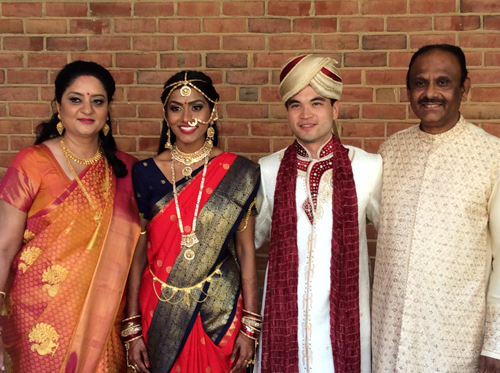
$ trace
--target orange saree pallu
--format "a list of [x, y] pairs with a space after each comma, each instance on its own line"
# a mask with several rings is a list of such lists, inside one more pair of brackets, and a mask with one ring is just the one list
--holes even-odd
[[[53, 373], [58, 372], [126, 372], [125, 360], [119, 336], [119, 325], [124, 305], [123, 295], [127, 274], [139, 232], [137, 207], [133, 198], [130, 173], [124, 178], [115, 178], [111, 167], [103, 159], [87, 167], [79, 176], [98, 212], [92, 208], [85, 193], [75, 179], [59, 196], [43, 209], [28, 217], [22, 248], [14, 260], [9, 279], [8, 298], [0, 320], [3, 330], [2, 334], [11, 370], [17, 372]], [[15, 206], [23, 205], [20, 201], [8, 200], [19, 198], [22, 202], [23, 194], [0, 193], [0, 197]], [[5, 177], [20, 180], [30, 178], [19, 170], [11, 167]], [[134, 158], [122, 153], [117, 153], [130, 170]]]
[[[143, 273], [139, 300], [142, 316], [143, 330], [153, 373], [177, 372], [204, 373], [209, 371], [213, 373], [229, 371], [231, 366], [230, 355], [240, 327], [240, 314], [242, 306], [240, 291], [240, 270], [236, 255], [235, 238], [236, 229], [244, 217], [257, 193], [260, 177], [258, 165], [242, 157], [229, 153], [223, 153], [209, 162], [199, 207], [199, 213], [195, 232], [200, 242], [191, 247], [181, 246], [181, 236], [173, 194], [168, 194], [155, 205], [150, 216], [154, 216], [148, 226], [148, 266]], [[179, 205], [185, 232], [190, 233], [192, 228], [188, 224], [192, 222], [202, 177], [200, 172], [178, 192]]]

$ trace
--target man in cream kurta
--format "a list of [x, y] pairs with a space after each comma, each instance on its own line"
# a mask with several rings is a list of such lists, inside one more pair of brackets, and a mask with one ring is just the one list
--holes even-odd
[[500, 355], [500, 217], [500, 140], [465, 120], [459, 113], [460, 100], [466, 98], [469, 87], [463, 54], [459, 48], [445, 45], [424, 47], [416, 53], [410, 64], [408, 76], [408, 91], [412, 108], [422, 122], [389, 138], [380, 149], [384, 163], [380, 226], [378, 238], [373, 297], [373, 372], [448, 372], [475, 373], [479, 371], [497, 372]]
[[[329, 301], [332, 230], [332, 170], [326, 167], [331, 157], [331, 134], [320, 144], [317, 154], [311, 154], [300, 138], [300, 130], [295, 132], [299, 141], [291, 146], [296, 148], [298, 163], [298, 171], [295, 195], [296, 199], [298, 263], [298, 277], [297, 298], [298, 310], [297, 335], [299, 351], [298, 372], [315, 372], [330, 373], [334, 372], [334, 365], [330, 333], [330, 305]], [[348, 146], [357, 198], [359, 234], [359, 308], [361, 351], [361, 372], [371, 372], [370, 313], [369, 297], [370, 291], [370, 274], [366, 234], [366, 224], [367, 218], [377, 226], [378, 222], [382, 171], [382, 162], [379, 155], [370, 154], [358, 148]], [[256, 248], [261, 246], [271, 230], [277, 176], [285, 149], [260, 160], [261, 170], [261, 185], [257, 199], [258, 214], [256, 220]], [[256, 366], [256, 372], [260, 372], [261, 350]], [[321, 61], [321, 57], [313, 57]]]

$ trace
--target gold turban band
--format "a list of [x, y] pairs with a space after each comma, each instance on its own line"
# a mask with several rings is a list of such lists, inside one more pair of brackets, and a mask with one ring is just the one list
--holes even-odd
[[309, 85], [321, 96], [337, 100], [340, 100], [342, 91], [342, 80], [338, 70], [334, 65], [338, 62], [330, 58], [311, 55], [302, 55], [288, 60], [282, 68], [280, 76], [280, 82], [279, 91], [284, 104], [292, 97]]

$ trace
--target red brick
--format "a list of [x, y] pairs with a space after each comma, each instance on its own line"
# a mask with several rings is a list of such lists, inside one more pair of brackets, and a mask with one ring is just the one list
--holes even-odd
[[274, 34], [281, 33], [286, 33], [291, 31], [291, 22], [289, 19], [277, 18], [261, 18], [257, 19], [249, 19], [249, 24], [248, 28], [249, 32], [260, 33], [270, 33]]
[[370, 119], [406, 119], [406, 105], [384, 104], [368, 104], [363, 106], [363, 118]]
[[115, 22], [115, 33], [135, 33], [133, 34], [141, 33], [145, 33], [150, 34], [156, 32], [156, 23], [155, 19], [116, 19]]
[[254, 136], [264, 136], [268, 137], [275, 136], [293, 136], [292, 132], [287, 122], [252, 122], [251, 127], [251, 134]]
[[166, 51], [173, 50], [174, 40], [172, 36], [139, 36], [132, 38], [133, 42], [133, 49], [143, 51], [155, 51], [153, 52], [162, 51]]
[[311, 49], [312, 43], [310, 36], [297, 36], [269, 36], [269, 50], [307, 50]]
[[[139, 136], [160, 136], [160, 121], [123, 121], [121, 120], [119, 124], [119, 131], [120, 135]], [[158, 139], [157, 142], [158, 147]]]
[[30, 53], [28, 56], [28, 62], [27, 67], [46, 67], [61, 68], [68, 63], [67, 54], [45, 53]]
[[479, 66], [482, 66], [482, 62], [483, 60], [481, 51], [464, 51], [465, 57], [466, 55], [467, 67]]
[[167, 54], [161, 55], [161, 68], [193, 68], [201, 66], [201, 58], [200, 54], [180, 54], [177, 53], [173, 54]]
[[0, 67], [23, 67], [23, 55], [21, 54], [0, 54]]
[[157, 55], [153, 53], [140, 53], [136, 54], [132, 53], [116, 53], [116, 67], [133, 68], [148, 68], [156, 67], [157, 63]]
[[230, 16], [263, 16], [265, 7], [264, 1], [233, 1], [229, 2], [223, 2], [223, 14]]
[[50, 109], [50, 105], [46, 103], [9, 103], [9, 110], [10, 116], [15, 117], [38, 118], [45, 118], [49, 116], [51, 111]]
[[482, 1], [474, 0], [461, 0], [461, 12], [466, 13], [470, 12], [479, 13], [489, 13], [500, 12], [500, 3], [496, 0], [480, 0]]
[[43, 37], [4, 37], [4, 42], [3, 46], [4, 50], [28, 51], [38, 51], [43, 50]]
[[311, 10], [312, 4], [310, 1], [285, 1], [287, 2], [279, 1], [270, 1], [268, 4], [268, 14], [275, 16], [308, 16]]
[[279, 92], [278, 87], [263, 87], [261, 90], [261, 98], [263, 102], [281, 102], [281, 98]]
[[363, 148], [362, 141], [361, 139], [346, 138], [342, 138], [342, 144], [345, 145], [352, 146], [360, 148]]
[[480, 29], [481, 25], [481, 21], [479, 16], [443, 16], [439, 17], [435, 17], [435, 22], [434, 24], [435, 30], [452, 31], [458, 31], [475, 30]]
[[495, 51], [493, 52], [485, 52], [484, 58], [485, 62], [485, 66], [500, 66], [500, 52]]
[[417, 49], [429, 44], [441, 44], [445, 43], [455, 45], [455, 34], [436, 34], [432, 35], [426, 34], [428, 35], [410, 35], [410, 49]]
[[374, 89], [370, 88], [345, 87], [344, 88], [342, 94], [342, 102], [373, 102], [373, 90]]
[[336, 0], [334, 1], [316, 1], [315, 3], [316, 15], [353, 15], [359, 13], [359, 7], [357, 1], [348, 1], [350, 0], [342, 1]]
[[87, 17], [87, 3], [59, 3], [53, 2], [55, 3], [46, 3], [46, 16], [53, 17]]
[[[155, 102], [159, 100], [162, 90], [161, 88], [139, 87], [129, 87], [127, 95], [127, 101]], [[160, 84], [162, 82], [157, 82]]]
[[385, 127], [384, 123], [380, 122], [359, 122], [347, 121], [342, 123], [341, 137], [384, 137], [385, 133]]
[[254, 67], [281, 68], [289, 58], [296, 56], [296, 53], [255, 53], [253, 57], [253, 61]]
[[265, 47], [265, 38], [261, 36], [251, 36], [246, 35], [242, 36], [223, 36], [223, 50], [251, 50], [253, 51], [258, 50], [263, 50]]
[[24, 17], [42, 17], [42, 2], [20, 3], [16, 3], [12, 2], [12, 3], [5, 2], [2, 4], [2, 17], [15, 17], [19, 18]]
[[33, 145], [35, 141], [36, 136], [11, 136], [10, 141], [11, 146], [11, 150], [16, 150], [16, 151], [20, 150], [25, 147]]
[[279, 119], [286, 120], [287, 118], [287, 111], [285, 106], [284, 105], [280, 103], [281, 104], [271, 104], [269, 105], [270, 109], [270, 114], [268, 118], [275, 119]]
[[485, 30], [500, 30], [500, 16], [484, 16], [483, 20], [484, 24], [483, 26]]
[[178, 16], [197, 16], [202, 17], [215, 16], [219, 15], [219, 2], [178, 2]]
[[476, 102], [500, 102], [500, 89], [497, 87], [475, 87], [473, 86], [471, 90], [471, 101]]
[[40, 70], [30, 70], [25, 69], [21, 70], [7, 70], [7, 80], [9, 84], [45, 84], [48, 82], [47, 77], [47, 72]]
[[237, 122], [230, 122], [224, 121], [222, 122], [218, 122], [218, 127], [220, 131], [219, 134], [222, 136], [248, 136], [249, 134], [248, 122], [247, 121]]
[[177, 38], [178, 50], [215, 50], [219, 49], [219, 45], [220, 41], [218, 36], [182, 36]]
[[92, 50], [115, 51], [118, 50], [130, 50], [130, 37], [101, 36], [95, 36], [89, 38], [89, 49]]
[[169, 3], [161, 2], [159, 3], [150, 2], [146, 3], [134, 3], [134, 15], [141, 17], [157, 17], [174, 16], [174, 3]]
[[75, 53], [71, 54], [71, 61], [81, 60], [86, 61], [90, 61], [95, 62], [99, 64], [104, 67], [108, 68], [113, 66], [112, 58], [112, 54], [108, 53]]
[[[469, 76], [473, 85], [476, 84], [489, 84], [492, 82], [500, 82], [500, 70], [496, 69], [487, 69], [481, 68], [477, 70], [473, 69], [469, 69]], [[500, 63], [500, 58], [499, 61]]]
[[315, 46], [317, 50], [351, 50], [359, 48], [359, 35], [349, 35], [336, 34], [332, 35], [315, 35]]
[[[364, 150], [370, 153], [376, 154], [384, 141], [384, 140], [367, 139], [365, 140], [364, 141]], [[372, 245], [373, 248], [370, 251], [370, 255], [373, 256], [375, 255], [375, 245]], [[369, 245], [371, 244], [373, 243], [369, 243]]]
[[223, 82], [223, 74], [221, 70], [204, 70], [204, 73], [211, 78], [213, 84], [215, 85], [222, 84]]
[[444, 13], [456, 13], [456, 0], [410, 0], [410, 12], [413, 13], [435, 14]]
[[157, 85], [161, 84], [162, 85], [173, 75], [173, 71], [154, 70], [156, 71], [139, 71], [137, 74], [137, 84], [153, 84]]
[[33, 87], [4, 87], [0, 89], [0, 101], [36, 101], [38, 98], [38, 89]]
[[[5, 151], [8, 150], [9, 146], [9, 141], [8, 137], [4, 136], [0, 136], [0, 149], [1, 151]], [[5, 173], [5, 170], [0, 170], [0, 181], [1, 181]]]
[[226, 104], [226, 110], [229, 118], [267, 118], [268, 114], [268, 106], [260, 104]]
[[20, 19], [0, 19], [0, 33], [3, 34], [21, 34], [24, 32], [23, 27], [23, 21]]
[[0, 134], [28, 134], [32, 133], [32, 127], [31, 120], [6, 120], [2, 119], [0, 122]]
[[293, 20], [293, 31], [303, 33], [332, 33], [336, 32], [337, 26], [337, 18], [298, 18]]
[[244, 33], [246, 30], [246, 19], [240, 18], [226, 18], [224, 19], [219, 18], [215, 19], [203, 19], [203, 28], [204, 32], [209, 33]]
[[136, 138], [132, 138], [116, 138], [116, 141], [118, 150], [126, 152], [136, 152], [137, 150]]
[[[294, 142], [294, 138], [276, 139], [276, 138], [272, 140], [273, 146], [273, 150], [271, 151], [275, 152], [283, 149], [289, 146]], [[265, 245], [266, 246], [265, 244], [263, 247], [263, 249]], [[261, 248], [259, 251], [262, 250]]]
[[349, 70], [341, 69], [341, 74], [342, 80], [344, 85], [353, 84], [361, 84], [362, 80], [361, 79], [362, 74], [361, 70]]
[[247, 67], [247, 54], [223, 53], [207, 53], [206, 58], [206, 67], [211, 68], [228, 68]]
[[500, 33], [479, 34], [473, 33], [475, 34], [463, 34], [459, 35], [460, 45], [461, 47], [470, 48], [494, 48], [500, 45]]
[[405, 122], [388, 122], [387, 125], [387, 136], [391, 136], [395, 133], [408, 128], [416, 124], [417, 123]]
[[264, 84], [268, 83], [268, 71], [261, 71], [255, 70], [253, 71], [227, 71], [226, 75], [227, 83], [232, 84], [245, 85]]
[[500, 123], [483, 123], [482, 128], [487, 132], [495, 136], [500, 137]]
[[46, 40], [46, 45], [47, 45], [46, 49], [49, 51], [82, 51], [87, 50], [87, 42], [86, 38], [82, 37], [48, 37]]
[[343, 32], [379, 32], [384, 30], [384, 19], [377, 17], [347, 17], [340, 20], [340, 31]]
[[408, 67], [412, 56], [413, 56], [414, 52], [393, 52], [389, 53], [389, 66], [392, 67]]
[[390, 70], [376, 70], [366, 71], [366, 84], [370, 86], [373, 85], [406, 85], [406, 76], [407, 70], [398, 70], [392, 69]]
[[236, 99], [236, 88], [234, 87], [216, 87], [216, 89], [220, 97], [219, 101], [222, 102], [235, 101]]
[[90, 17], [111, 17], [113, 18], [118, 17], [131, 17], [131, 4], [126, 2], [115, 2], [113, 3], [90, 3]]
[[5, 72], [2, 70], [0, 70], [0, 84], [3, 84], [5, 81]]
[[16, 154], [14, 153], [0, 153], [0, 167], [8, 167], [11, 163], [13, 159]]
[[111, 112], [113, 117], [118, 118], [135, 118], [136, 116], [136, 109], [137, 105], [130, 103], [114, 103], [111, 108]]
[[162, 106], [159, 102], [158, 104], [143, 104], [139, 105], [138, 114], [139, 112], [139, 118], [163, 118], [163, 111]]
[[415, 31], [427, 31], [432, 29], [432, 17], [417, 17], [413, 16], [411, 17], [388, 17], [387, 22], [387, 31], [392, 32], [397, 32], [404, 31], [402, 32]]
[[463, 104], [460, 109], [462, 115], [469, 120], [500, 119], [500, 110], [498, 110], [498, 104], [471, 104], [473, 105], [467, 104]]
[[198, 33], [201, 31], [200, 20], [196, 19], [168, 19], [164, 20], [159, 20], [159, 32], [163, 33], [172, 34], [183, 34], [188, 33], [186, 34]]
[[394, 88], [377, 88], [375, 94], [375, 102], [380, 103], [386, 103], [397, 102], [397, 94], [399, 90], [400, 89]]
[[26, 34], [63, 34], [67, 33], [67, 27], [66, 20], [62, 19], [28, 19], [26, 22]]
[[125, 71], [111, 70], [110, 72], [114, 79], [116, 84], [120, 85], [121, 84], [133, 84], [134, 82], [134, 78], [135, 74], [134, 71]]
[[242, 138], [229, 138], [228, 141], [228, 151], [239, 153], [270, 153], [270, 139]]
[[101, 20], [79, 19], [70, 20], [70, 30], [71, 34], [110, 34], [110, 24], [109, 20]]
[[341, 103], [340, 108], [339, 115], [339, 119], [358, 119], [359, 117], [360, 109], [359, 105], [348, 105]]
[[344, 54], [344, 66], [349, 67], [360, 67], [365, 66], [369, 67], [382, 66], [387, 66], [387, 54], [382, 52], [367, 52], [363, 53], [355, 52], [348, 52]]
[[406, 35], [364, 35], [362, 39], [362, 48], [366, 50], [376, 50], [380, 49], [384, 50], [391, 49], [406, 49]]
[[405, 14], [407, 10], [407, 0], [371, 0], [369, 1], [363, 1], [362, 6], [362, 14], [378, 14], [382, 15], [391, 14]]

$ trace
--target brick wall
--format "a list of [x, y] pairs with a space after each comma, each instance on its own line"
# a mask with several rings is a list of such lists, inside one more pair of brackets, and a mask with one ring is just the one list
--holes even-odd
[[[287, 58], [305, 52], [331, 56], [339, 61], [345, 86], [341, 107], [341, 135], [344, 142], [375, 153], [384, 138], [416, 122], [407, 104], [404, 86], [406, 70], [411, 54], [422, 45], [443, 42], [460, 45], [466, 52], [473, 88], [462, 110], [465, 116], [489, 132], [500, 136], [500, 58], [500, 0], [340, 0], [318, 1], [164, 1], [95, 2], [75, 1], [19, 2], [7, 0], [0, 5], [0, 179], [18, 149], [33, 143], [33, 128], [51, 113], [52, 86], [56, 73], [64, 64], [77, 59], [93, 60], [110, 69], [118, 86], [112, 111], [119, 148], [140, 157], [152, 156], [157, 146], [162, 111], [159, 99], [162, 84], [173, 72], [186, 68], [203, 70], [212, 77], [221, 96], [220, 114], [221, 118], [222, 146], [226, 149], [255, 159], [284, 147], [291, 142], [290, 132], [284, 120], [285, 111], [277, 92], [279, 69]], [[372, 256], [374, 252], [375, 231], [368, 227]], [[262, 270], [267, 258], [265, 248], [259, 255], [259, 265]]]

